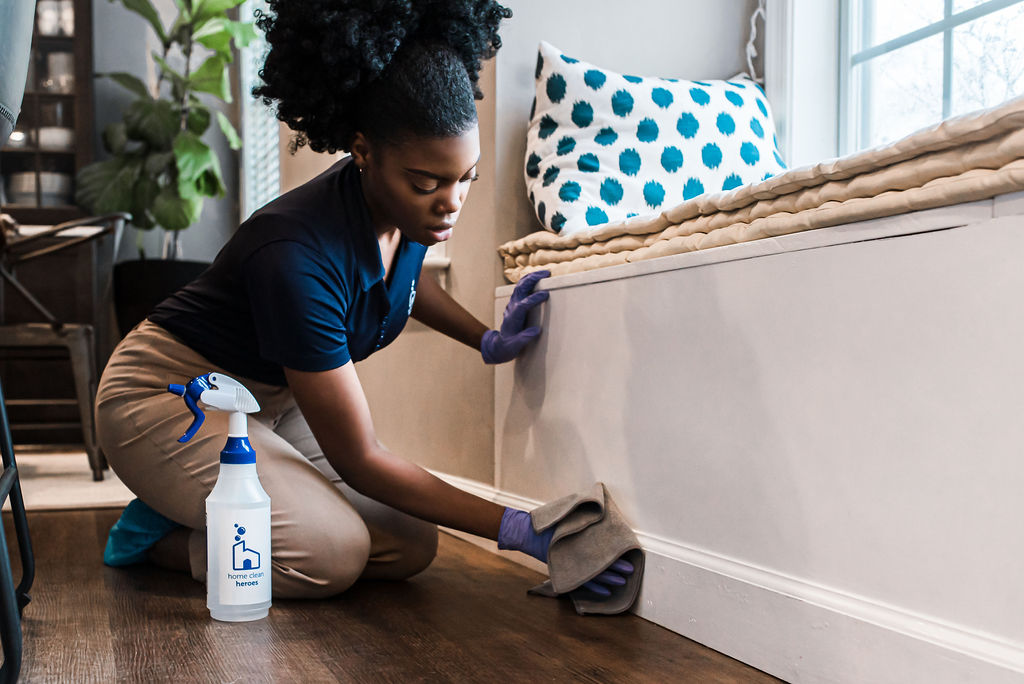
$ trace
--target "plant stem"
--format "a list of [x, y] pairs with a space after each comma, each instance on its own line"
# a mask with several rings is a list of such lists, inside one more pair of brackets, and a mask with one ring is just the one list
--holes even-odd
[[183, 43], [182, 48], [185, 58], [185, 70], [184, 74], [185, 84], [183, 87], [181, 107], [181, 117], [180, 130], [185, 132], [187, 125], [187, 118], [189, 111], [189, 102], [191, 90], [188, 84], [188, 80], [190, 76], [190, 64], [192, 49], [192, 28], [190, 24], [186, 29], [186, 39]]

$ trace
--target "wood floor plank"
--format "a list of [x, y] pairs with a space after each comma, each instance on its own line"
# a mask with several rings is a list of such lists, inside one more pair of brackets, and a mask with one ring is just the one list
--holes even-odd
[[[448, 535], [442, 535], [438, 557], [428, 570], [405, 582], [360, 582], [339, 597], [320, 601], [277, 600], [267, 620], [235, 624], [215, 622], [207, 613], [204, 588], [189, 577], [148, 566], [112, 570], [100, 562], [107, 532], [120, 511], [93, 510], [29, 513], [29, 520], [37, 561], [37, 577], [24, 618], [25, 649], [22, 682], [582, 682], [714, 682], [723, 683], [774, 682], [774, 678], [634, 616], [578, 617], [567, 601], [526, 595], [526, 590], [543, 579], [538, 574]], [[11, 517], [4, 515], [5, 531], [14, 550]]]

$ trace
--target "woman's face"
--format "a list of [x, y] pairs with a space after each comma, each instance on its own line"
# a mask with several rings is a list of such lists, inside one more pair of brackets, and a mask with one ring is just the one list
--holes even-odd
[[478, 127], [474, 126], [457, 137], [437, 138], [416, 138], [397, 144], [373, 144], [359, 133], [351, 148], [354, 161], [362, 170], [363, 192], [379, 234], [396, 227], [409, 239], [427, 246], [447, 240], [451, 235], [468, 193], [471, 181], [475, 180], [480, 154]]

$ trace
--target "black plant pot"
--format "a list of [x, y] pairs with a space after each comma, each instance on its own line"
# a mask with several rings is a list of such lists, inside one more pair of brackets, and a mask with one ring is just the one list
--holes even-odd
[[136, 325], [146, 318], [155, 306], [168, 296], [193, 280], [210, 265], [205, 262], [178, 260], [145, 259], [119, 262], [113, 266], [114, 295], [116, 316], [119, 330], [123, 337]]

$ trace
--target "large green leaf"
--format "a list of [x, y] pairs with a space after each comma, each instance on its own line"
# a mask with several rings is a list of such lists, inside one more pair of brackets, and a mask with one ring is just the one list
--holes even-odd
[[156, 222], [166, 230], [183, 230], [197, 221], [201, 213], [203, 201], [201, 197], [181, 197], [174, 186], [168, 186], [163, 188], [155, 198], [153, 205], [153, 216]]
[[95, 214], [103, 214], [120, 211], [131, 211], [133, 187], [139, 175], [140, 165], [138, 159], [119, 157], [113, 158], [88, 165], [80, 170], [76, 178], [76, 202]]
[[225, 60], [220, 55], [214, 54], [205, 60], [201, 66], [190, 76], [189, 83], [194, 90], [212, 94], [227, 102], [232, 102], [228, 72]]
[[135, 12], [140, 15], [150, 23], [163, 44], [167, 45], [167, 36], [157, 11], [149, 0], [121, 0], [124, 6], [128, 9]]
[[105, 73], [97, 74], [97, 76], [110, 78], [120, 85], [141, 97], [147, 98], [151, 97], [148, 89], [144, 83], [138, 78], [131, 74], [123, 72], [115, 72], [111, 73]]
[[219, 126], [221, 130], [224, 134], [232, 150], [237, 150], [241, 148], [242, 142], [236, 130], [228, 118], [221, 112], [217, 110], [216, 115]]
[[223, 16], [226, 11], [241, 4], [244, 0], [193, 0], [193, 7], [192, 14], [193, 26], [197, 29], [201, 28], [207, 21], [215, 17]]
[[175, 160], [173, 152], [158, 152], [149, 154], [145, 160], [143, 168], [145, 175], [149, 176], [155, 179], [176, 169]]
[[206, 47], [214, 51], [226, 60], [230, 62], [233, 58], [231, 41], [234, 40], [235, 47], [242, 48], [248, 46], [257, 36], [254, 25], [247, 22], [238, 22], [222, 17], [215, 17], [194, 33], [193, 38]]
[[171, 148], [172, 142], [180, 126], [180, 116], [173, 104], [166, 100], [136, 100], [126, 110], [124, 119], [127, 127], [128, 136], [134, 139], [146, 141], [151, 147], [157, 150], [167, 150]]
[[182, 197], [205, 196], [223, 196], [226, 191], [223, 182], [218, 159], [212, 149], [204, 143], [193, 133], [186, 131], [178, 136], [174, 143], [174, 151], [178, 175], [178, 192]]
[[206, 106], [193, 102], [190, 106], [187, 118], [187, 129], [197, 135], [202, 135], [209, 127], [211, 120], [211, 115], [210, 111]]
[[103, 136], [104, 149], [113, 154], [121, 154], [124, 150], [128, 141], [125, 122], [115, 122], [110, 124], [104, 129]]
[[132, 223], [135, 227], [145, 230], [155, 227], [155, 220], [153, 216], [153, 206], [156, 198], [160, 191], [160, 186], [154, 176], [143, 173], [134, 186], [132, 196]]

